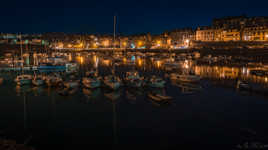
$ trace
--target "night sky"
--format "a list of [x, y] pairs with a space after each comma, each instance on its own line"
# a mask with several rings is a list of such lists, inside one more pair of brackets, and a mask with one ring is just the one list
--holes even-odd
[[237, 16], [242, 14], [246, 14], [249, 16], [268, 16], [268, 0], [229, 0], [219, 1], [205, 0], [201, 1], [187, 0], [182, 1], [178, 0], [150, 0], [138, 1], [116, 0], [112, 1], [104, 0], [66, 0], [45, 0], [41, 1], [37, 0], [2, 0], [0, 6], [0, 15], [1, 19], [0, 28], [0, 32], [10, 32], [14, 33], [18, 32], [29, 33], [56, 32], [81, 33], [113, 33], [113, 17], [115, 13], [118, 17], [118, 24], [117, 28], [119, 33], [126, 34], [130, 34], [150, 32], [156, 34], [160, 33], [167, 30], [184, 27], [196, 27], [202, 25], [210, 25], [212, 19], [216, 17], [229, 16]]

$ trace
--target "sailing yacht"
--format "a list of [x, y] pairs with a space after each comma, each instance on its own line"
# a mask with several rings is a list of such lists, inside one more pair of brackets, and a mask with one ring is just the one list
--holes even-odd
[[18, 75], [15, 79], [14, 81], [18, 84], [17, 85], [21, 86], [24, 85], [28, 85], [32, 83], [32, 75], [27, 74], [23, 74], [23, 56], [22, 52], [23, 54], [22, 49], [22, 39], [20, 34], [20, 41], [21, 57], [21, 62], [22, 60], [21, 67], [21, 75]]
[[[122, 84], [121, 79], [115, 75], [115, 70], [114, 66], [115, 67], [113, 63], [112, 70], [112, 74], [105, 77], [103, 81], [105, 85], [114, 90], [116, 90], [120, 88]], [[115, 48], [115, 39], [116, 33], [115, 35], [116, 23], [116, 16], [114, 16], [114, 36], [113, 47], [113, 51]], [[114, 53], [114, 51], [112, 52]]]

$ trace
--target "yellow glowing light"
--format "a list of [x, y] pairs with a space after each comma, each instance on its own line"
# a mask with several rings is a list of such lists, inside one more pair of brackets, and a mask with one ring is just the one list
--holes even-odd
[[84, 58], [82, 56], [78, 56], [77, 59], [81, 65], [82, 64], [84, 63]]
[[72, 46], [72, 44], [68, 44], [68, 48], [71, 48]]
[[96, 62], [97, 60], [97, 56], [95, 54], [93, 57], [93, 61]]
[[82, 56], [80, 59], [80, 63], [83, 64], [84, 62], [84, 58]]
[[123, 61], [124, 64], [125, 62], [126, 64], [127, 60], [124, 56]]
[[266, 78], [265, 76], [265, 82], [267, 82], [268, 80], [267, 76]]
[[156, 61], [156, 65], [158, 69], [159, 68], [161, 67], [161, 61], [159, 60], [160, 61]]
[[141, 59], [138, 59], [138, 66], [142, 66], [142, 62], [143, 63]]
[[110, 60], [103, 60], [103, 64], [106, 64], [104, 65], [109, 66], [110, 62]]
[[161, 41], [159, 39], [157, 42], [158, 45], [161, 45]]
[[63, 48], [64, 44], [62, 43], [58, 43], [58, 47], [57, 45], [58, 48]]
[[127, 42], [123, 42], [123, 46], [127, 46]]
[[140, 47], [144, 44], [143, 43], [142, 41], [138, 41], [138, 47]]
[[72, 61], [72, 56], [73, 55], [69, 54], [69, 59], [68, 57], [69, 61]]
[[97, 44], [95, 43], [93, 43], [93, 48], [97, 48]]
[[109, 40], [106, 40], [102, 42], [102, 45], [106, 47], [110, 46], [109, 45]]

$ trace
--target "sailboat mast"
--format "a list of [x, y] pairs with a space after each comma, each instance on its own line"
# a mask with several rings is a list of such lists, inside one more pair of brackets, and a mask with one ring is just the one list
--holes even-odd
[[21, 58], [21, 62], [22, 62], [21, 66], [23, 67], [23, 58], [22, 45], [22, 36], [20, 32], [20, 44]]
[[115, 46], [116, 32], [116, 16], [114, 14], [114, 40], [113, 47], [115, 50]]

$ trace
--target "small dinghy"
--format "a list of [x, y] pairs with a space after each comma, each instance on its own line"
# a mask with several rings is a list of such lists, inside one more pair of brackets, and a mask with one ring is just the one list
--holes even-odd
[[155, 101], [159, 102], [172, 100], [172, 97], [168, 96], [166, 96], [158, 94], [153, 93], [149, 93], [148, 96], [150, 98]]

